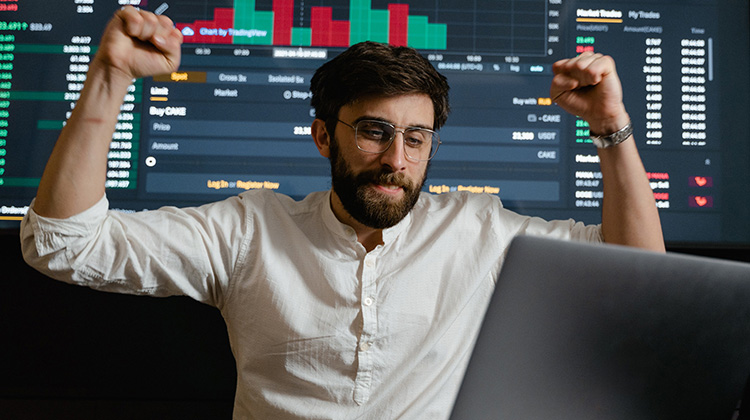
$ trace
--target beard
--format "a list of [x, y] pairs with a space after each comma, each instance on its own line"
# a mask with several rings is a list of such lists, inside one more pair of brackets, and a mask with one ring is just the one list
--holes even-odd
[[[346, 161], [340, 157], [336, 142], [332, 139], [330, 147], [330, 159], [333, 190], [341, 201], [344, 208], [353, 218], [363, 225], [377, 229], [384, 229], [394, 226], [399, 222], [409, 213], [416, 203], [426, 180], [426, 170], [419, 185], [411, 181], [402, 173], [395, 173], [385, 168], [366, 171], [355, 174]], [[403, 196], [397, 200], [380, 193], [371, 186], [380, 184], [397, 186], [403, 189]]]

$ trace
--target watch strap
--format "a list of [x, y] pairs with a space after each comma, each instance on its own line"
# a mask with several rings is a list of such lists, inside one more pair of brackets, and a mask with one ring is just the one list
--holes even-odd
[[633, 134], [633, 130], [632, 121], [629, 121], [628, 124], [619, 130], [611, 134], [607, 135], [597, 135], [593, 133], [590, 133], [590, 137], [594, 145], [598, 148], [606, 148], [611, 147], [623, 142]]

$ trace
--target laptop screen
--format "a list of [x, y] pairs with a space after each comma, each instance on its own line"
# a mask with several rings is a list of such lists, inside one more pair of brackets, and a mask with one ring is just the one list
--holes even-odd
[[454, 419], [534, 419], [543, 418], [566, 419], [600, 418], [613, 419], [730, 419], [735, 411], [750, 370], [750, 264], [671, 254], [659, 254], [617, 246], [584, 244], [520, 236], [512, 243], [482, 327], [452, 415]]

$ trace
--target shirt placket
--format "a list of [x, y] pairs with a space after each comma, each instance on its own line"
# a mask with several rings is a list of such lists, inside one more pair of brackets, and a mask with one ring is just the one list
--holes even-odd
[[376, 348], [375, 340], [377, 332], [377, 306], [376, 302], [377, 274], [377, 265], [380, 248], [379, 247], [366, 255], [363, 261], [362, 280], [360, 303], [362, 314], [362, 331], [360, 335], [357, 349], [359, 362], [354, 392], [354, 401], [360, 405], [365, 403], [369, 399], [371, 391], [373, 367], [373, 359]]

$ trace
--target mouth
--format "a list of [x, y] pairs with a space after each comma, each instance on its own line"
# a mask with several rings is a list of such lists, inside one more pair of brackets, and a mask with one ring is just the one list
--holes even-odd
[[385, 184], [373, 183], [374, 188], [386, 194], [391, 195], [396, 195], [403, 191], [403, 187], [399, 185], [391, 184]]

